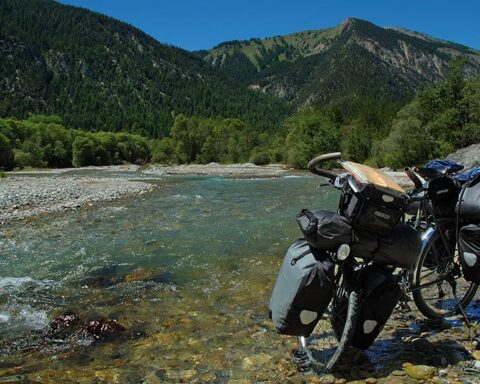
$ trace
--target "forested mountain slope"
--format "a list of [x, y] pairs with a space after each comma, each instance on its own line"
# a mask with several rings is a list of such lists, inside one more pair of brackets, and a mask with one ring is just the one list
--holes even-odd
[[31, 113], [57, 114], [61, 116], [68, 127], [88, 130], [131, 131], [154, 137], [168, 133], [175, 115], [180, 113], [209, 117], [240, 117], [258, 130], [275, 130], [289, 110], [285, 103], [273, 97], [262, 95], [238, 86], [234, 81], [217, 72], [196, 55], [181, 49], [162, 44], [135, 28], [119, 21], [87, 10], [60, 4], [50, 0], [1, 0], [0, 5], [0, 117], [12, 116], [22, 118]]

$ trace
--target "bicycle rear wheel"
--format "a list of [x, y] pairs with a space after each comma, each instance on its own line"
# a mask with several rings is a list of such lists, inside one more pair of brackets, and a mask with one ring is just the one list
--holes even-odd
[[356, 291], [347, 292], [343, 287], [339, 287], [336, 292], [329, 308], [317, 325], [311, 336], [307, 339], [310, 347], [310, 351], [314, 360], [314, 364], [320, 371], [329, 372], [333, 370], [350, 344], [352, 339], [358, 313], [358, 295]]
[[[437, 233], [433, 235], [426, 245], [421, 255], [416, 269], [414, 273], [414, 279], [412, 288], [412, 292], [415, 303], [420, 312], [425, 316], [431, 319], [439, 319], [459, 313], [460, 313], [460, 304], [464, 309], [471, 302], [478, 288], [478, 284], [472, 283], [465, 280], [461, 271], [461, 264], [459, 258], [453, 233], [445, 233], [445, 237], [449, 245], [450, 249], [446, 248], [441, 236]], [[452, 260], [452, 253], [454, 256]]]

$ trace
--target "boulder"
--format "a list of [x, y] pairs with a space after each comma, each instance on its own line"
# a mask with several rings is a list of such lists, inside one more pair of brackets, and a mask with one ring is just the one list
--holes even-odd
[[480, 166], [480, 143], [476, 144], [473, 144], [467, 147], [458, 150], [452, 154], [448, 155], [447, 159], [454, 161], [458, 163], [461, 163], [465, 165], [465, 170], [469, 169], [476, 166]]

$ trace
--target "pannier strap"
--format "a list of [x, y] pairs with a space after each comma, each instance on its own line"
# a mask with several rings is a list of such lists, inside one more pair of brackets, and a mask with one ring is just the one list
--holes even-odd
[[301, 217], [302, 215], [306, 216], [309, 220], [311, 222], [315, 222], [313, 223], [318, 224], [318, 219], [310, 210], [306, 209], [302, 209], [298, 215], [297, 216], [297, 217]]
[[297, 262], [308, 254], [311, 253], [310, 247], [307, 247], [307, 250], [303, 252], [303, 253], [296, 257], [291, 260], [291, 265], [294, 266]]

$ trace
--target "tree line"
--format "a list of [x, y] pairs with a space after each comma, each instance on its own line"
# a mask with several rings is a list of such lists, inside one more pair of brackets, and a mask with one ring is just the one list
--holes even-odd
[[364, 101], [355, 119], [347, 121], [338, 107], [321, 108], [311, 107], [302, 108], [282, 123], [276, 132], [270, 133], [259, 131], [246, 121], [236, 118], [207, 118], [180, 114], [175, 117], [168, 135], [160, 139], [150, 139], [138, 134], [122, 132], [88, 132], [76, 129], [67, 129], [59, 116], [33, 115], [26, 120], [0, 119], [0, 167], [6, 170], [25, 167], [61, 167], [131, 163], [143, 164], [149, 162], [168, 164], [201, 163], [239, 163], [249, 161], [259, 165], [270, 163], [284, 163], [297, 168], [305, 168], [309, 160], [318, 154], [342, 150], [345, 157], [355, 161], [382, 167], [400, 168], [406, 165], [420, 164], [431, 158], [442, 158], [456, 149], [480, 142], [480, 76], [464, 80], [461, 64], [453, 67], [446, 81], [421, 89], [411, 101], [404, 106], [380, 100], [370, 99]]

